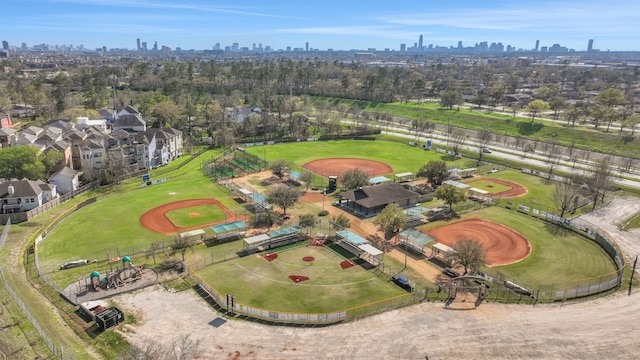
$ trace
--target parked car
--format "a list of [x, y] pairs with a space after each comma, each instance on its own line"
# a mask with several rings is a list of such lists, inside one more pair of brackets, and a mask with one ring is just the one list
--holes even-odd
[[483, 148], [482, 151], [484, 153], [490, 154], [493, 152], [488, 148]]

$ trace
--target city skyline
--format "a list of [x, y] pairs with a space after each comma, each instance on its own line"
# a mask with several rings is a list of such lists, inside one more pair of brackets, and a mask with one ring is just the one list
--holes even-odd
[[266, 2], [247, 0], [235, 3], [224, 1], [214, 5], [202, 0], [8, 0], [4, 7], [6, 16], [0, 26], [0, 37], [16, 47], [26, 42], [29, 46], [40, 44], [71, 44], [91, 49], [102, 47], [136, 49], [138, 37], [148, 43], [183, 49], [212, 49], [215, 44], [230, 45], [237, 43], [250, 49], [255, 42], [276, 50], [289, 48], [326, 50], [377, 49], [399, 50], [402, 43], [410, 50], [422, 39], [424, 46], [456, 47], [460, 41], [465, 48], [486, 41], [511, 45], [516, 49], [530, 50], [536, 48], [536, 41], [540, 39], [540, 47], [551, 47], [554, 43], [578, 51], [586, 51], [591, 38], [593, 49], [617, 51], [640, 50], [640, 27], [636, 20], [640, 14], [640, 5], [627, 0], [604, 4], [591, 0], [519, 4], [498, 0], [483, 2], [460, 1], [455, 3], [433, 4], [411, 1], [403, 3], [402, 7], [386, 2], [369, 6], [360, 1], [349, 2], [325, 1], [320, 4], [277, 0]]

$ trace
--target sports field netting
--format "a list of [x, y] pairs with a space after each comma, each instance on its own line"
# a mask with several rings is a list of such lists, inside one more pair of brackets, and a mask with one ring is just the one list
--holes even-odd
[[417, 229], [413, 228], [409, 228], [400, 233], [399, 236], [401, 239], [405, 239], [411, 242], [419, 245], [424, 247], [426, 245], [436, 240], [435, 238]]
[[247, 227], [247, 224], [242, 221], [232, 221], [234, 222], [230, 222], [211, 226], [211, 229], [217, 234], [243, 229]]
[[365, 239], [354, 233], [347, 230], [341, 230], [336, 232], [338, 234], [345, 239], [354, 244], [368, 244], [369, 242]]
[[419, 206], [415, 207], [409, 208], [403, 211], [409, 216], [412, 216], [424, 214], [425, 213], [431, 211], [431, 210], [432, 209], [420, 206]]
[[297, 226], [292, 226], [294, 227], [288, 227], [275, 230], [268, 232], [267, 231], [267, 235], [273, 238], [276, 237], [293, 233], [298, 232], [301, 228]]

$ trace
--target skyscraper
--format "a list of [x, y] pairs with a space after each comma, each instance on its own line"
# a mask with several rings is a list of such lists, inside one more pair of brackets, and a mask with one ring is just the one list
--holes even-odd
[[2, 49], [5, 50], [9, 50], [9, 45], [8, 41], [4, 40], [6, 41], [2, 41]]
[[536, 41], [535, 47], [534, 51], [537, 52], [538, 52], [539, 48], [539, 42], [541, 41], [537, 40]]
[[419, 37], [418, 46], [418, 50], [421, 51], [422, 51], [423, 47], [423, 35], [420, 35]]
[[137, 38], [137, 51], [141, 51], [141, 42], [140, 38]]
[[406, 50], [406, 45], [405, 43], [401, 43], [400, 46], [400, 50], [401, 52], [405, 52]]
[[310, 43], [306, 42], [305, 47], [305, 51], [307, 51], [308, 53], [309, 49], [309, 44]]
[[588, 43], [587, 52], [591, 52], [593, 49], [593, 44], [594, 40], [593, 39], [589, 39]]

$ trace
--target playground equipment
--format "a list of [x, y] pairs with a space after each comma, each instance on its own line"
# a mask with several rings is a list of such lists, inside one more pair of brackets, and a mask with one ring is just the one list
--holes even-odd
[[122, 258], [122, 268], [114, 270], [107, 271], [104, 277], [101, 278], [101, 274], [97, 271], [94, 271], [90, 276], [91, 283], [95, 292], [96, 291], [114, 289], [121, 287], [129, 283], [142, 279], [143, 275], [142, 267], [133, 265], [130, 257], [126, 256]]

